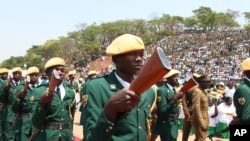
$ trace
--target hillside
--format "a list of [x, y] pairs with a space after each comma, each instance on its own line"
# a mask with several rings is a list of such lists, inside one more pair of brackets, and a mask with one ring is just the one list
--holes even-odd
[[99, 58], [94, 61], [92, 61], [89, 63], [90, 67], [89, 70], [94, 70], [99, 71], [108, 69], [109, 65], [112, 64], [112, 60], [111, 56], [106, 56], [105, 59]]

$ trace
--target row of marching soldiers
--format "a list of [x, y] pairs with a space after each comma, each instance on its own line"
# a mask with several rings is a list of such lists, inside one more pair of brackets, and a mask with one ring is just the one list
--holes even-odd
[[73, 122], [75, 110], [75, 103], [76, 105], [75, 97], [76, 89], [74, 89], [74, 77], [65, 77], [68, 76], [72, 76], [73, 72], [65, 70], [65, 62], [62, 58], [54, 57], [47, 61], [44, 68], [48, 79], [41, 79], [39, 69], [35, 66], [28, 68], [25, 75], [25, 79], [22, 78], [22, 69], [18, 67], [13, 68], [10, 73], [9, 70], [4, 68], [0, 69], [0, 73], [1, 77], [0, 81], [0, 141], [46, 141], [44, 140], [53, 141], [73, 140]]
[[[234, 93], [236, 88], [232, 86], [233, 82], [231, 80], [229, 83], [230, 86], [228, 87], [221, 83], [216, 84], [211, 80], [209, 75], [203, 74], [193, 73], [192, 77], [186, 80], [183, 85], [180, 85], [179, 80], [180, 71], [173, 69], [166, 75], [157, 83], [158, 89], [157, 99], [155, 113], [153, 113], [152, 125], [152, 134], [151, 141], [154, 141], [160, 135], [161, 141], [168, 140], [169, 137], [173, 139], [173, 140], [177, 140], [178, 136], [178, 130], [182, 130], [182, 136], [180, 137], [182, 141], [187, 141], [190, 135], [193, 134], [195, 135], [195, 140], [206, 140], [207, 136], [208, 138], [217, 137], [227, 139], [229, 139], [229, 135], [230, 135], [228, 126], [233, 120], [233, 119], [237, 117], [236, 113], [236, 109], [233, 103], [233, 95], [228, 94], [230, 93]], [[225, 90], [229, 93], [225, 94]]]

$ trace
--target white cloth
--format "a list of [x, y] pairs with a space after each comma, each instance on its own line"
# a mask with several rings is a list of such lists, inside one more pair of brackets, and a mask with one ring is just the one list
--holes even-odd
[[231, 88], [226, 87], [225, 92], [225, 97], [231, 97], [233, 99], [234, 94], [236, 89], [234, 87], [230, 89]]
[[209, 106], [208, 108], [209, 122], [209, 127], [216, 127], [217, 121], [217, 117], [211, 118], [212, 114], [213, 116], [215, 112], [215, 105], [211, 105], [213, 106]]
[[66, 93], [65, 89], [63, 85], [63, 83], [61, 83], [58, 87], [60, 91], [60, 96], [62, 101]]
[[185, 117], [183, 108], [182, 104], [179, 104], [179, 119], [184, 119], [184, 117]]
[[130, 83], [129, 83], [125, 81], [115, 73], [115, 75], [120, 83], [121, 83], [124, 88], [129, 88], [130, 87]]
[[233, 116], [232, 115], [228, 115], [230, 112], [230, 114], [234, 114], [236, 113], [236, 109], [234, 105], [232, 103], [230, 106], [226, 105], [226, 103], [224, 102], [218, 105], [218, 112], [217, 121], [220, 122], [228, 124], [233, 120]]

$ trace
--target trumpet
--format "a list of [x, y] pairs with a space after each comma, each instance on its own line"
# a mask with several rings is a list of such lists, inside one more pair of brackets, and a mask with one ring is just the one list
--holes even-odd
[[49, 94], [53, 94], [55, 90], [55, 89], [63, 80], [60, 79], [60, 76], [58, 72], [54, 69], [52, 72], [52, 74], [50, 80], [49, 89], [48, 87]]
[[171, 70], [171, 66], [168, 59], [164, 52], [162, 48], [158, 47], [157, 47], [151, 56], [142, 69], [138, 75], [132, 82], [129, 89], [134, 91], [138, 94], [142, 94], [144, 92], [154, 84], [157, 82], [165, 75]]

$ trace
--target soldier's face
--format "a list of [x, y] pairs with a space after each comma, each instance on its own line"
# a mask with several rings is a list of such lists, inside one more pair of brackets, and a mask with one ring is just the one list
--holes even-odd
[[15, 81], [19, 81], [21, 78], [22, 77], [22, 73], [18, 71], [17, 72], [13, 72], [13, 78]]
[[127, 74], [134, 75], [138, 75], [141, 70], [143, 66], [143, 61], [144, 51], [142, 50], [138, 51], [135, 51], [124, 54], [118, 55], [114, 57], [114, 62], [116, 65], [117, 70], [119, 70]]
[[30, 83], [33, 84], [34, 84], [38, 81], [39, 75], [38, 73], [31, 73], [30, 76]]
[[60, 77], [61, 81], [62, 80], [64, 79], [66, 74], [66, 70], [64, 66], [58, 66], [56, 67], [55, 68], [55, 69], [58, 73]]
[[3, 73], [1, 76], [2, 79], [5, 80], [7, 79], [8, 75], [8, 73]]

